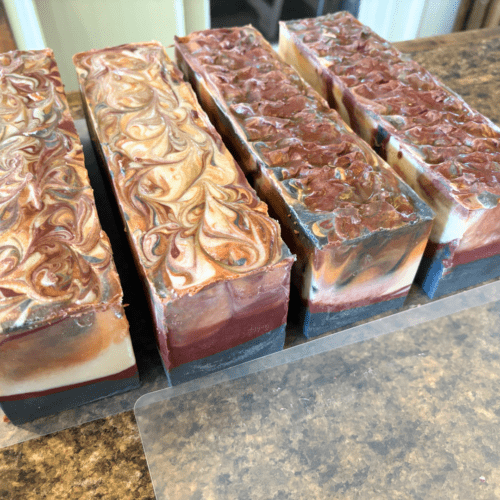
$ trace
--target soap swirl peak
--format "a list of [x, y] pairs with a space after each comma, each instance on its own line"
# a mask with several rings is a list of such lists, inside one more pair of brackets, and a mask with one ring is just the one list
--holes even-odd
[[102, 232], [84, 163], [82, 147], [68, 109], [59, 73], [51, 50], [36, 51], [16, 51], [0, 55], [0, 320], [3, 331], [15, 330], [44, 321], [50, 321], [74, 311], [121, 298], [121, 291], [114, 268], [108, 239]]
[[464, 206], [472, 208], [490, 208], [497, 205], [500, 198], [500, 129], [488, 119], [472, 108], [459, 96], [449, 89], [426, 69], [400, 52], [393, 46], [345, 11], [320, 17], [287, 22], [287, 27], [308, 50], [317, 56], [323, 66], [336, 75], [343, 84], [367, 112], [378, 115], [385, 129], [420, 158], [439, 181], [448, 186], [451, 193]]
[[402, 191], [400, 182], [388, 166], [346, 127], [340, 118], [314, 90], [302, 80], [295, 70], [285, 63], [254, 28], [248, 27], [217, 29], [196, 32], [176, 42], [189, 57], [195, 72], [217, 89], [218, 96], [229, 109], [228, 113], [241, 129], [253, 151], [276, 181], [287, 198], [287, 203], [301, 214], [302, 220], [318, 240], [338, 244], [384, 229], [396, 229], [418, 220], [417, 212], [412, 200]]
[[194, 293], [198, 289], [213, 282], [237, 277], [278, 262], [282, 252], [279, 226], [267, 214], [267, 206], [259, 201], [196, 101], [193, 93], [159, 44], [147, 43], [130, 45], [79, 54], [74, 59], [93, 122], [111, 173], [115, 190], [139, 259], [159, 295]]

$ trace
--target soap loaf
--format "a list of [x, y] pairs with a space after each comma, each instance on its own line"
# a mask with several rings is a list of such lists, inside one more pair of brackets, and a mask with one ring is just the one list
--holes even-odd
[[0, 403], [9, 420], [18, 424], [138, 386], [138, 375], [127, 322], [122, 305], [122, 290], [114, 264], [108, 238], [101, 229], [84, 161], [82, 147], [72, 120], [52, 51], [16, 51], [0, 55]]
[[179, 65], [197, 91], [203, 105], [246, 171], [253, 179], [258, 193], [268, 204], [281, 222], [285, 241], [299, 258], [292, 274], [304, 305], [301, 323], [305, 335], [311, 337], [400, 306], [404, 301], [420, 261], [432, 222], [432, 213], [383, 161], [343, 123], [338, 114], [289, 66], [282, 61], [258, 32], [250, 27], [198, 32], [176, 40], [176, 52]]
[[290, 271], [294, 258], [281, 240], [279, 224], [268, 216], [266, 205], [259, 200], [196, 100], [193, 92], [160, 44], [151, 42], [127, 45], [77, 54], [74, 59], [88, 116], [88, 123], [108, 170], [138, 268], [143, 276], [156, 324], [158, 346], [170, 380], [174, 384], [260, 356], [283, 348], [289, 296]]
[[362, 138], [371, 144], [436, 213], [435, 223], [417, 276], [429, 297], [436, 297], [500, 276], [500, 128], [466, 104], [462, 99], [421, 66], [408, 58], [345, 11], [318, 18], [281, 23], [280, 52], [286, 61], [295, 66], [304, 78], [320, 92]]

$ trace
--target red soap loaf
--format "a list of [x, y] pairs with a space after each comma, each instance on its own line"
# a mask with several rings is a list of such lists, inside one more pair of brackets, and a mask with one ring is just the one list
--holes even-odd
[[154, 316], [160, 353], [172, 383], [181, 382], [283, 348], [289, 295], [290, 270], [294, 259], [282, 241], [278, 224], [268, 216], [266, 205], [258, 199], [198, 103], [192, 89], [169, 59], [161, 45], [156, 43], [142, 43], [86, 52], [74, 57], [89, 125], [108, 170], [138, 268], [142, 274]]
[[280, 52], [286, 61], [295, 66], [304, 78], [320, 92], [362, 138], [371, 144], [437, 214], [418, 276], [423, 288], [430, 297], [446, 294], [500, 276], [500, 128], [466, 104], [462, 99], [421, 66], [408, 58], [345, 11], [318, 18], [281, 23]]
[[138, 375], [126, 318], [122, 305], [122, 293], [108, 238], [101, 229], [83, 157], [82, 147], [72, 120], [52, 50], [0, 53], [0, 385], [0, 404], [11, 421], [17, 424], [79, 405], [138, 385]]
[[368, 146], [347, 128], [338, 115], [292, 68], [284, 63], [255, 29], [246, 27], [198, 32], [176, 40], [176, 51], [179, 65], [198, 93], [201, 102], [248, 174], [253, 178], [256, 189], [280, 220], [285, 241], [299, 258], [292, 274], [304, 304], [302, 324], [305, 335], [311, 337], [402, 305], [420, 261], [432, 223], [432, 213], [419, 199]]

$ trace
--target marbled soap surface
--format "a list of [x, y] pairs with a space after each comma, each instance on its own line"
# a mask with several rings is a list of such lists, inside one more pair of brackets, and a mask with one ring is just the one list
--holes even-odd
[[[500, 499], [500, 447], [498, 437], [500, 409], [498, 337], [500, 333], [499, 310], [493, 305], [477, 308], [422, 326], [337, 350], [333, 367], [323, 365], [323, 371], [312, 368], [310, 375], [317, 384], [315, 399], [309, 404], [296, 402], [305, 392], [278, 391], [280, 408], [272, 410], [253, 390], [232, 407], [243, 415], [247, 430], [242, 440], [250, 445], [233, 472], [218, 472], [211, 481], [223, 494], [236, 478], [258, 474], [249, 468], [259, 455], [267, 459], [259, 469], [265, 477], [270, 462], [279, 473], [276, 478], [291, 477], [291, 486], [296, 487], [306, 476], [310, 487], [305, 498], [313, 498], [322, 491], [330, 492], [328, 498], [429, 498]], [[109, 499], [154, 498], [133, 412], [129, 411], [54, 434], [0, 449], [0, 498], [15, 499], [48, 498], [52, 499], [95, 498]], [[419, 50], [410, 54], [464, 97], [468, 103], [500, 124], [500, 88], [498, 84], [500, 68], [500, 38], [481, 39], [482, 33], [461, 34], [457, 44], [441, 43], [431, 50], [420, 41], [415, 43]], [[185, 465], [199, 433], [191, 424], [170, 446]], [[257, 429], [271, 427], [271, 416], [275, 418], [274, 439], [288, 446], [288, 452], [259, 443]], [[301, 498], [297, 489], [289, 493], [282, 486], [264, 492], [264, 498]], [[187, 471], [180, 476], [180, 489], [190, 481], [194, 489], [191, 498], [204, 498], [195, 494], [198, 484]], [[301, 382], [302, 373], [287, 373], [286, 368], [278, 382]], [[113, 404], [108, 414], [132, 407], [126, 399]], [[99, 418], [107, 409], [85, 411], [85, 419]], [[242, 493], [242, 498], [259, 498], [259, 479], [251, 493]], [[23, 429], [23, 439], [35, 437], [40, 429]], [[61, 419], [59, 426], [78, 425], [80, 419]], [[333, 398], [325, 397], [325, 387], [338, 388]], [[223, 440], [226, 452], [236, 457], [229, 440]], [[226, 432], [235, 437], [240, 430], [227, 426]], [[0, 440], [9, 429], [9, 425], [1, 425]], [[405, 42], [405, 51], [413, 51], [413, 42]], [[153, 335], [141, 329], [136, 336]], [[249, 448], [252, 443], [260, 445], [260, 449]], [[324, 445], [326, 435], [330, 442]]]

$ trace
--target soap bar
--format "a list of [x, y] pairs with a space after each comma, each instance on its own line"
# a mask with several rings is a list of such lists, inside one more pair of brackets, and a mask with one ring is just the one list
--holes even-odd
[[417, 278], [430, 298], [450, 293], [500, 276], [500, 128], [466, 104], [462, 99], [421, 66], [408, 58], [345, 11], [318, 18], [281, 23], [280, 52], [286, 61], [296, 67], [304, 78], [320, 92], [362, 138], [371, 144], [436, 213], [436, 218]]
[[269, 217], [266, 205], [259, 200], [196, 100], [193, 92], [159, 43], [133, 44], [78, 54], [74, 58], [91, 131], [108, 170], [138, 268], [143, 277], [156, 326], [157, 341], [165, 368], [173, 385], [283, 348], [289, 296], [290, 271], [294, 258], [282, 241], [278, 223]]
[[383, 161], [343, 123], [338, 114], [289, 66], [285, 64], [257, 31], [249, 27], [198, 32], [176, 40], [178, 64], [196, 89], [203, 105], [247, 173], [252, 177], [258, 193], [269, 205], [281, 223], [285, 241], [298, 258], [291, 275], [302, 300], [301, 328], [308, 338], [401, 306], [412, 282], [426, 244], [432, 221], [432, 213]]
[[72, 120], [52, 50], [0, 53], [0, 405], [12, 423], [19, 424], [138, 386], [138, 374], [127, 323], [122, 304], [122, 290], [113, 260], [109, 240], [101, 228], [84, 161], [82, 147]]

